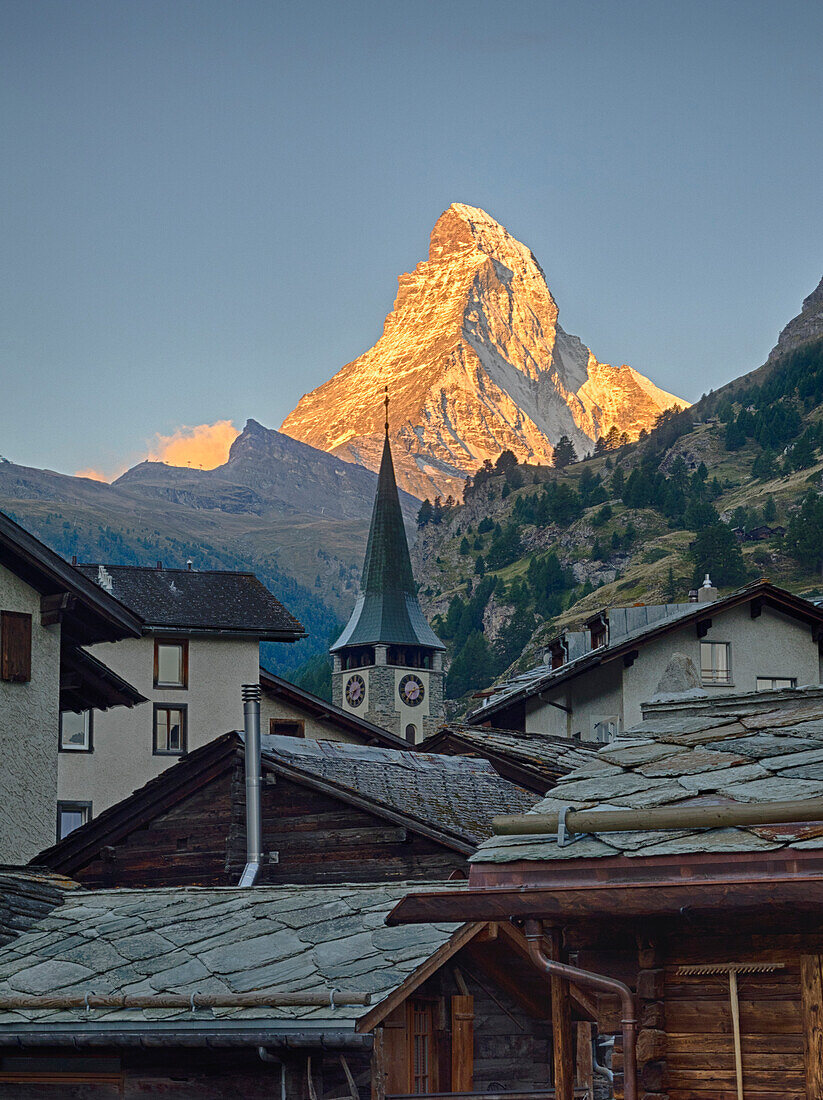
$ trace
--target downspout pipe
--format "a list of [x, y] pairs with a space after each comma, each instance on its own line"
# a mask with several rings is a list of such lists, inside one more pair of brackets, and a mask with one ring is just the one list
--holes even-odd
[[246, 864], [239, 882], [240, 887], [252, 887], [257, 879], [262, 861], [261, 753], [260, 710], [261, 689], [260, 684], [244, 684], [242, 690], [244, 717], [246, 829]]
[[627, 985], [612, 978], [580, 969], [548, 958], [542, 949], [543, 931], [543, 921], [530, 919], [525, 922], [524, 931], [532, 961], [549, 975], [555, 975], [582, 987], [616, 995], [620, 998], [622, 1010], [621, 1026], [623, 1035], [624, 1089], [625, 1100], [637, 1100], [636, 1046], [638, 1026], [634, 995]]

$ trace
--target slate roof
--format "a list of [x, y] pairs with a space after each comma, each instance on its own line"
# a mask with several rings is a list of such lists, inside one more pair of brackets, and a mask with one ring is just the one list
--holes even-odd
[[[565, 777], [531, 812], [548, 814], [565, 806], [572, 808], [647, 808], [671, 805], [715, 805], [733, 802], [755, 803], [818, 798], [823, 796], [823, 691], [817, 701], [794, 706], [791, 692], [770, 693], [776, 709], [751, 713], [758, 695], [741, 695], [723, 704], [721, 713], [711, 706], [694, 715], [662, 710], [599, 751], [587, 764]], [[495, 837], [480, 846], [472, 861], [484, 863], [505, 863], [521, 860], [548, 861], [616, 856], [641, 857], [707, 852], [728, 853], [823, 847], [823, 823], [670, 831], [632, 831], [589, 835], [561, 848], [553, 836]], [[783, 706], [773, 697], [783, 695]]]
[[18, 938], [38, 921], [62, 903], [65, 890], [74, 888], [75, 884], [61, 875], [44, 870], [34, 870], [12, 866], [6, 867], [0, 866], [0, 946], [7, 944]]
[[361, 590], [348, 623], [340, 636], [331, 648], [332, 653], [349, 646], [368, 644], [414, 645], [443, 651], [445, 647], [428, 624], [418, 602], [395, 477], [387, 429], [361, 581]]
[[[11, 995], [74, 994], [123, 994], [149, 997], [157, 993], [230, 995], [258, 991], [301, 994], [308, 992], [329, 995], [330, 1002], [321, 1006], [275, 1006], [168, 1009], [150, 1008], [108, 1009], [0, 1008], [0, 1035], [39, 1025], [51, 1034], [127, 1025], [157, 1028], [183, 1022], [207, 1027], [234, 1026], [247, 1019], [265, 1023], [275, 1032], [299, 1021], [301, 1029], [331, 1025], [337, 1028], [351, 1027], [398, 987], [416, 968], [447, 942], [458, 925], [432, 925], [416, 928], [386, 928], [385, 915], [411, 889], [407, 882], [387, 885], [263, 886], [252, 888], [172, 888], [136, 890], [75, 890], [64, 895], [64, 901], [13, 942], [0, 947], [0, 999]], [[364, 1006], [331, 1006], [331, 992], [369, 993], [370, 1003]]]
[[355, 791], [377, 806], [387, 807], [423, 824], [433, 826], [460, 839], [472, 847], [491, 834], [491, 818], [497, 814], [523, 812], [534, 804], [537, 795], [500, 777], [488, 761], [459, 756], [443, 756], [337, 742], [264, 735], [262, 741], [264, 759], [282, 763], [333, 784], [342, 791]]
[[477, 755], [488, 759], [497, 770], [510, 764], [514, 773], [522, 774], [521, 782], [542, 793], [555, 784], [558, 778], [581, 767], [594, 755], [595, 749], [566, 737], [504, 729], [474, 726], [466, 723], [448, 723], [421, 742], [419, 748], [423, 751], [442, 753]]
[[253, 573], [185, 570], [113, 565], [84, 564], [77, 566], [78, 570], [137, 614], [147, 628], [218, 633], [251, 634], [265, 640], [295, 641], [306, 634], [303, 627]]
[[812, 603], [765, 581], [758, 581], [713, 602], [662, 605], [646, 608], [614, 608], [607, 611], [609, 622], [609, 643], [593, 650], [581, 642], [582, 632], [572, 632], [571, 636], [576, 640], [571, 652], [573, 658], [554, 670], [543, 664], [495, 686], [481, 705], [467, 715], [468, 721], [475, 725], [488, 721], [494, 713], [549, 689], [592, 668], [612, 660], [689, 622], [702, 618], [710, 618], [739, 605], [756, 601], [811, 624], [823, 624], [823, 611]]

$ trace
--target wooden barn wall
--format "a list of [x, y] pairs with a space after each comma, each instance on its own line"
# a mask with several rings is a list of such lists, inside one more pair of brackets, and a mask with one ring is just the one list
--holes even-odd
[[[262, 809], [264, 826], [263, 851], [277, 854], [277, 862], [266, 862], [259, 880], [264, 883], [322, 883], [387, 881], [409, 879], [447, 878], [454, 870], [466, 872], [466, 857], [431, 840], [366, 811], [281, 777], [267, 776], [262, 792]], [[231, 833], [229, 863], [230, 880], [239, 878], [245, 859], [244, 776], [239, 768], [235, 774], [234, 820]]]
[[[32, 1065], [32, 1059], [41, 1053], [41, 1073], [31, 1070], [0, 1075], [0, 1100], [159, 1100], [273, 1100], [280, 1097], [280, 1065], [261, 1062], [255, 1048], [240, 1051], [174, 1050], [140, 1054], [109, 1052], [104, 1059], [79, 1055], [86, 1067], [95, 1061], [118, 1064], [96, 1080], [87, 1072], [71, 1072], [71, 1062], [78, 1063], [78, 1055], [68, 1056], [58, 1051], [31, 1052], [22, 1059], [14, 1058], [13, 1065]], [[307, 1070], [311, 1059], [312, 1082], [317, 1100], [351, 1096], [339, 1053], [318, 1050], [284, 1055], [287, 1100], [310, 1100]], [[370, 1098], [371, 1056], [369, 1051], [354, 1051], [344, 1055], [362, 1100]]]
[[[679, 973], [680, 966], [743, 964], [781, 964], [775, 971], [737, 975], [744, 1092], [747, 1100], [806, 1100], [810, 1097], [823, 1097], [823, 931], [753, 932], [749, 923], [722, 935], [710, 928], [682, 927], [674, 934], [637, 927], [637, 945], [612, 954], [591, 946], [581, 953], [581, 965], [625, 980], [636, 990], [640, 1021], [637, 1051], [639, 1096], [674, 1100], [737, 1100], [733, 1025], [728, 974], [686, 975]], [[615, 1096], [623, 1097], [619, 1004], [616, 998], [599, 997], [599, 1031], [618, 1033], [614, 1052]]]
[[[473, 1091], [539, 1091], [550, 1087], [552, 1053], [550, 1007], [547, 996], [544, 1016], [539, 1017], [532, 1015], [484, 971], [479, 957], [465, 951], [457, 956], [454, 964], [448, 964], [419, 988], [414, 996], [442, 998], [447, 1009], [451, 998], [462, 992], [454, 972], [458, 969], [474, 1002], [474, 1040]], [[443, 1040], [448, 1044], [449, 1038], [447, 1034]]]
[[[267, 775], [262, 790], [265, 853], [277, 853], [277, 862], [265, 864], [258, 881], [271, 884], [388, 881], [406, 879], [446, 879], [455, 871], [466, 874], [467, 862], [463, 855], [368, 812], [294, 782]], [[245, 817], [245, 777], [240, 763], [111, 847], [107, 846], [99, 857], [71, 875], [87, 886], [231, 885], [238, 883], [246, 858]]]
[[712, 938], [692, 935], [669, 947], [664, 972], [665, 1028], [665, 1084], [670, 1100], [687, 1100], [697, 1094], [719, 1100], [737, 1100], [731, 1008], [728, 975], [684, 976], [677, 974], [679, 965], [718, 963], [782, 963], [783, 968], [770, 973], [739, 974], [738, 980], [744, 1095], [761, 1100], [806, 1100], [803, 1015], [801, 997], [800, 967], [802, 954], [823, 951], [823, 936], [749, 936]]
[[226, 873], [227, 836], [232, 818], [232, 774], [227, 771], [113, 846], [107, 846], [99, 857], [80, 869], [70, 871], [73, 878], [88, 886], [155, 887], [181, 885], [221, 886], [228, 884]]

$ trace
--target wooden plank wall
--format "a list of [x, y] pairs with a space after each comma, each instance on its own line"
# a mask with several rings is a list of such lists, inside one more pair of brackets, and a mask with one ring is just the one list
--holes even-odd
[[[264, 826], [264, 852], [278, 852], [277, 862], [264, 865], [260, 881], [267, 883], [306, 883], [371, 882], [410, 879], [447, 879], [454, 870], [467, 871], [466, 857], [434, 841], [418, 835], [376, 815], [278, 776], [275, 783], [267, 781], [261, 794]], [[230, 842], [228, 863], [229, 877], [240, 875], [245, 858], [244, 777], [239, 769], [235, 775], [234, 820]]]
[[88, 886], [156, 887], [174, 885], [227, 886], [226, 867], [227, 840], [232, 814], [232, 775], [228, 770], [150, 822], [147, 827], [136, 830], [81, 869], [72, 872], [72, 877]]
[[[268, 780], [263, 787], [264, 852], [277, 852], [277, 862], [263, 866], [260, 883], [304, 883], [373, 882], [409, 879], [447, 879], [453, 872], [468, 873], [465, 855], [325, 794], [284, 779]], [[241, 762], [110, 848], [81, 869], [71, 874], [87, 886], [236, 885], [245, 864], [245, 781]]]
[[738, 987], [744, 1086], [747, 1100], [806, 1100], [803, 1020], [801, 1004], [800, 954], [820, 945], [820, 937], [784, 936], [742, 936], [736, 937], [686, 937], [670, 949], [665, 968], [666, 1091], [671, 1100], [691, 1100], [695, 1097], [717, 1100], [737, 1100], [732, 1020], [728, 975], [684, 976], [677, 974], [679, 964], [747, 962], [782, 962], [785, 968], [771, 973], [739, 974]]

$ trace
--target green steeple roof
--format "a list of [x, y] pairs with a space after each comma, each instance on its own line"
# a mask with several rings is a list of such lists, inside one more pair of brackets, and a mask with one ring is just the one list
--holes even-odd
[[387, 430], [384, 445], [361, 582], [361, 591], [347, 626], [331, 648], [331, 652], [355, 645], [385, 644], [390, 645], [412, 645], [441, 650], [445, 648], [429, 626], [418, 603]]

